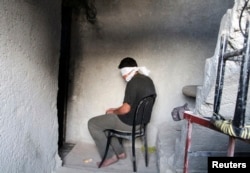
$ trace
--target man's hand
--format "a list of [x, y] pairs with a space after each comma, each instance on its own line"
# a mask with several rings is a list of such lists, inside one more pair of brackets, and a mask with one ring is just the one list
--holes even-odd
[[114, 110], [118, 108], [108, 108], [110, 109], [106, 110], [106, 114], [113, 114]]
[[127, 103], [122, 103], [124, 104], [117, 108], [109, 108], [107, 111], [106, 109], [106, 114], [112, 114], [121, 115], [126, 114], [131, 110], [131, 106]]

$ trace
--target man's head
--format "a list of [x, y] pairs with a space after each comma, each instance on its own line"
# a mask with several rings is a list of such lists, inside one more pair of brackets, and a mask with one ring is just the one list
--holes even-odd
[[139, 73], [142, 74], [146, 76], [148, 76], [150, 71], [145, 67], [138, 67], [137, 63], [134, 59], [130, 57], [125, 57], [127, 58], [122, 59], [118, 67], [120, 70], [122, 76], [127, 82], [131, 80], [135, 74]]
[[137, 67], [137, 63], [134, 59], [130, 57], [127, 57], [122, 60], [121, 61], [118, 67], [120, 69], [126, 67]]
[[137, 67], [137, 63], [134, 59], [130, 57], [125, 57], [127, 58], [122, 59], [118, 67], [120, 69], [122, 77], [125, 78], [123, 79], [127, 81], [131, 80], [132, 77], [136, 74], [138, 70]]

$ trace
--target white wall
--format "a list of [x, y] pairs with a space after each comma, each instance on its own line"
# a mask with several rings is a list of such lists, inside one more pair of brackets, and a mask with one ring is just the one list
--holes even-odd
[[2, 0], [0, 3], [0, 80], [0, 144], [0, 172], [5, 173], [48, 173], [53, 171], [56, 166], [60, 161], [57, 152], [58, 131], [56, 102], [57, 100], [57, 90], [58, 66], [60, 39], [60, 0], [53, 1], [47, 0], [43, 1], [21, 0]]
[[213, 0], [205, 1], [195, 0], [185, 1], [181, 0], [173, 1], [169, 0], [145, 1], [138, 0], [128, 1], [108, 1], [96, 0], [97, 16], [97, 22], [94, 26], [87, 22], [84, 16], [75, 16], [73, 23], [72, 49], [71, 80], [68, 112], [66, 140], [70, 142], [93, 142], [89, 134], [87, 127], [87, 121], [92, 117], [104, 113], [107, 108], [112, 107], [119, 106], [123, 100], [125, 83], [120, 76], [117, 66], [122, 58], [129, 56], [133, 57], [137, 60], [139, 65], [148, 67], [151, 71], [151, 76], [155, 83], [158, 95], [149, 129], [150, 133], [150, 145], [154, 145], [156, 135], [158, 126], [163, 123], [167, 125], [174, 122], [171, 117], [171, 112], [174, 107], [182, 105], [187, 101], [191, 108], [195, 106], [194, 100], [186, 97], [182, 94], [182, 87], [189, 85], [202, 85], [204, 72], [205, 60], [213, 55], [221, 18], [228, 8], [232, 7], [234, 0], [225, 0], [221, 1]]

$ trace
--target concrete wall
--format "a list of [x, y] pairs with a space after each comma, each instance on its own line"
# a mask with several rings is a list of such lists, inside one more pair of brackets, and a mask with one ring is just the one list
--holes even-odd
[[56, 102], [57, 100], [57, 85], [60, 42], [60, 0], [53, 1], [47, 0], [43, 1], [25, 0], [2, 0], [0, 3], [0, 50], [0, 103], [1, 106], [0, 113], [0, 172], [5, 173], [48, 173], [53, 171], [57, 164], [61, 164], [57, 152], [58, 131]]
[[159, 126], [162, 124], [166, 125], [174, 123], [171, 116], [171, 112], [173, 108], [188, 102], [190, 107], [193, 108], [195, 104], [195, 100], [184, 96], [182, 93], [182, 88], [187, 85], [202, 85], [203, 81], [205, 60], [213, 55], [216, 44], [218, 31], [221, 18], [228, 8], [233, 7], [233, 0], [211, 0], [207, 1], [195, 0], [178, 0], [174, 1], [170, 0], [144, 1], [139, 0], [127, 1], [118, 0], [114, 1], [96, 0], [95, 3], [97, 10], [97, 22], [93, 25], [87, 22], [83, 12], [79, 15], [75, 14], [73, 22], [71, 75], [66, 140], [69, 142], [93, 142], [89, 134], [87, 127], [87, 121], [92, 117], [104, 113], [107, 108], [112, 107], [119, 106], [123, 100], [125, 83], [120, 76], [117, 66], [122, 58], [129, 56], [133, 57], [137, 60], [139, 65], [148, 67], [151, 71], [150, 77], [154, 80], [158, 95], [149, 128], [149, 133], [150, 145], [155, 145], [156, 136]]

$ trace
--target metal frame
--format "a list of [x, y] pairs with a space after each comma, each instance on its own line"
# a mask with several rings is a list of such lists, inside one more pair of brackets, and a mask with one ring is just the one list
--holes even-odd
[[[242, 49], [232, 52], [226, 53], [228, 42], [228, 38], [224, 35], [221, 37], [219, 59], [218, 57], [217, 75], [216, 80], [214, 101], [213, 114], [213, 118], [218, 118], [222, 95], [224, 83], [224, 78], [226, 62], [228, 59], [229, 61], [231, 57], [240, 56], [242, 57], [240, 75], [238, 90], [236, 101], [234, 116], [233, 121], [233, 125], [239, 129], [245, 126], [245, 115], [247, 100], [249, 82], [250, 60], [250, 41], [249, 34], [250, 32], [249, 21], [247, 21], [246, 28], [246, 33], [244, 39], [244, 45]], [[209, 119], [197, 116], [189, 112], [184, 112], [184, 117], [187, 121], [187, 128], [184, 158], [184, 163], [183, 172], [188, 173], [189, 153], [190, 153], [192, 134], [192, 124], [195, 123], [202, 126], [216, 131], [225, 134], [218, 130], [212, 123]], [[250, 143], [250, 140], [246, 140], [239, 138], [229, 136], [229, 139], [227, 152], [227, 156], [232, 157], [234, 156], [236, 139], [239, 139], [248, 143]], [[222, 116], [219, 118], [223, 118]]]

